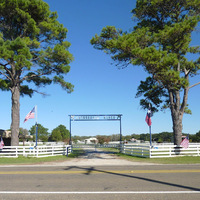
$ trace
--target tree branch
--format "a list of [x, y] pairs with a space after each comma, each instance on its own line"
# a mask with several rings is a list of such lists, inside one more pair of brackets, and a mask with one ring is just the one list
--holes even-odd
[[190, 86], [189, 87], [190, 90], [191, 88], [196, 86], [200, 84], [200, 82], [197, 83]]
[[9, 80], [11, 81], [12, 80], [11, 76], [12, 78], [12, 72], [11, 74], [10, 69], [9, 71], [7, 67], [5, 67], [9, 64], [4, 64], [0, 63], [1, 67], [2, 65], [6, 71], [11, 77], [10, 77], [4, 73], [2, 72], [0, 72], [3, 76], [4, 76]]

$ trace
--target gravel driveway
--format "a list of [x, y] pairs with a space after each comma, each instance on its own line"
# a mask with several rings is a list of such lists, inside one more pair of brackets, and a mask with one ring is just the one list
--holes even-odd
[[[52, 166], [110, 166], [108, 165], [113, 166], [132, 165], [156, 165], [153, 163], [135, 162], [129, 161], [121, 158], [111, 152], [106, 152], [100, 149], [88, 148], [89, 149], [84, 149], [85, 153], [85, 154], [77, 158], [75, 158], [62, 162], [57, 162], [49, 164]], [[42, 164], [45, 165], [49, 165], [47, 162], [46, 164]]]

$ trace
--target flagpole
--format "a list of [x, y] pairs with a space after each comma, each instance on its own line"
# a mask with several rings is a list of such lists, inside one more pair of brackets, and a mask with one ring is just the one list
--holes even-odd
[[37, 143], [38, 135], [38, 130], [37, 117], [37, 104], [35, 107], [35, 112], [36, 118], [35, 116], [36, 122], [35, 124], [36, 128], [36, 143], [35, 147], [37, 147]]
[[37, 105], [35, 105], [35, 110], [36, 118], [35, 116], [36, 122], [37, 125]]
[[151, 130], [151, 126], [149, 126], [150, 139], [150, 147], [152, 147], [152, 139]]

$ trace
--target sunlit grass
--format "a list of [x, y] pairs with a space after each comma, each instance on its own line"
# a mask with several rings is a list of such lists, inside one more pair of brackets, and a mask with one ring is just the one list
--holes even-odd
[[[102, 148], [103, 151], [112, 153], [116, 155], [120, 158], [128, 160], [134, 162], [154, 163], [161, 164], [200, 164], [200, 156], [184, 156], [180, 157], [162, 158], [144, 158], [127, 155], [121, 153], [120, 154], [118, 149], [110, 148]], [[83, 149], [73, 149], [73, 151], [68, 157], [66, 156], [55, 156], [43, 158], [25, 157], [21, 156], [17, 158], [0, 158], [0, 165], [15, 165], [22, 164], [26, 165], [31, 164], [39, 164], [51, 162], [63, 162], [77, 157], [84, 154], [85, 153]]]
[[50, 162], [61, 162], [77, 157], [82, 154], [84, 153], [84, 151], [80, 149], [76, 149], [72, 151], [74, 152], [68, 155], [68, 157], [66, 156], [54, 156], [41, 158], [29, 157], [20, 156], [17, 158], [3, 158], [5, 157], [0, 158], [0, 165], [10, 165], [25, 164], [23, 165], [30, 164], [40, 164]]
[[120, 153], [116, 154], [121, 158], [129, 160], [135, 162], [146, 162], [150, 163], [165, 164], [200, 164], [200, 156], [185, 156], [164, 158], [144, 158], [132, 156], [127, 155]]
[[200, 164], [200, 156], [186, 156], [174, 157], [166, 158], [168, 157], [162, 158], [147, 158], [137, 157], [129, 155], [124, 155], [126, 154], [119, 153], [119, 150], [114, 148], [104, 148], [101, 150], [112, 152], [114, 153], [112, 154], [116, 154], [119, 158], [121, 158], [135, 162], [146, 162], [150, 163], [165, 164]]

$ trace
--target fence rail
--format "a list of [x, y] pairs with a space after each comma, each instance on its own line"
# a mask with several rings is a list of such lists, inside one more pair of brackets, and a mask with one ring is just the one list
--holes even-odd
[[136, 144], [132, 145], [128, 144], [129, 145], [123, 145], [122, 149], [122, 153], [129, 155], [141, 157], [157, 158], [170, 157], [184, 156], [188, 155], [195, 156], [200, 156], [200, 143], [198, 144], [190, 144], [188, 148], [186, 149], [182, 147], [175, 145], [169, 145], [161, 144], [155, 145], [152, 147], [151, 147], [148, 145], [140, 145]]
[[194, 156], [200, 156], [200, 144], [190, 144], [188, 148], [185, 149], [185, 148], [179, 146], [173, 145], [157, 145], [152, 148], [150, 148], [150, 158], [154, 158], [154, 157], [158, 158], [165, 157], [171, 157], [191, 155]]
[[71, 145], [58, 145], [54, 146], [39, 146], [35, 147], [31, 146], [3, 146], [5, 147], [1, 150], [0, 151], [0, 157], [17, 157], [21, 156], [30, 157], [47, 157], [51, 156], [64, 155], [68, 156], [71, 152]]
[[101, 144], [103, 145], [99, 144], [74, 144], [73, 143], [72, 148], [84, 148], [82, 149], [87, 148], [119, 148], [120, 146], [120, 144]]

